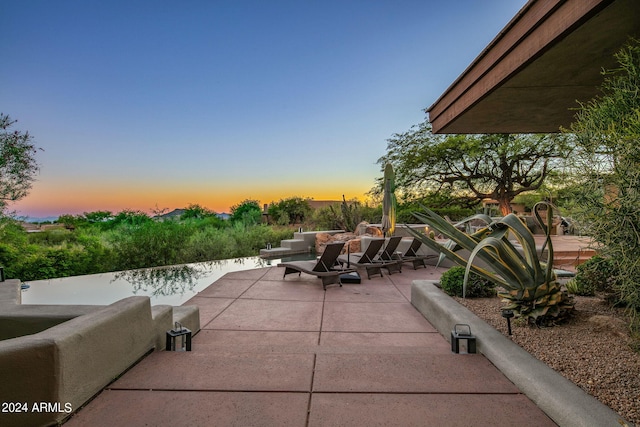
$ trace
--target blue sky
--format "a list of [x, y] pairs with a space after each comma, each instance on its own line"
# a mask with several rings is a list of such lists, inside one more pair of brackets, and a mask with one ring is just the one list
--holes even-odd
[[424, 109], [431, 105], [524, 5], [526, 0], [262, 1], [46, 1], [0, 0], [0, 35], [4, 60], [0, 72], [0, 111], [19, 121], [14, 128], [29, 131], [43, 151], [37, 155], [42, 168], [28, 198], [10, 206], [20, 215], [41, 216], [104, 210], [175, 208], [197, 203], [220, 212], [247, 198], [267, 203], [295, 195], [317, 199], [363, 198], [382, 172], [375, 161], [385, 153], [386, 139], [424, 120]]

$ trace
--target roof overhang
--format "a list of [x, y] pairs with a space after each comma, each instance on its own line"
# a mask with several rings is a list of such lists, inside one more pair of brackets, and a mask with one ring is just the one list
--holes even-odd
[[434, 133], [551, 133], [570, 125], [580, 102], [588, 101], [597, 95], [603, 79], [601, 70], [616, 67], [614, 55], [632, 36], [638, 38], [640, 34], [640, 0], [530, 0], [462, 74], [427, 111]]

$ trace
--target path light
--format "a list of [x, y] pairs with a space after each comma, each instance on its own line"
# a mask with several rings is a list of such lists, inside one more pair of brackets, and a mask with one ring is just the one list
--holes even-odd
[[512, 310], [504, 309], [502, 311], [502, 317], [506, 319], [507, 321], [508, 331], [508, 335], [512, 335], [511, 325], [510, 321], [514, 316], [514, 314]]
[[[170, 330], [166, 332], [166, 351], [191, 351], [192, 334], [191, 330], [182, 326], [179, 322], [175, 322], [175, 328]], [[177, 341], [180, 340], [179, 346]]]
[[467, 348], [467, 354], [476, 353], [476, 337], [471, 334], [471, 330], [469, 325], [465, 324], [456, 324], [453, 329], [451, 333], [451, 340], [452, 352], [459, 353], [459, 340], [466, 340]]

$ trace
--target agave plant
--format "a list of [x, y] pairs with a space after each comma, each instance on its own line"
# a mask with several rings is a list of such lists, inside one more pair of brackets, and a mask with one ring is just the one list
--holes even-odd
[[[417, 218], [450, 239], [445, 245], [441, 244], [408, 227], [411, 233], [429, 247], [455, 263], [466, 267], [463, 294], [471, 271], [493, 282], [501, 289], [498, 294], [506, 304], [502, 309], [513, 311], [516, 317], [521, 317], [533, 324], [552, 324], [566, 317], [574, 309], [572, 300], [556, 281], [556, 276], [553, 269], [553, 250], [550, 235], [553, 205], [541, 201], [533, 207], [533, 213], [536, 219], [545, 232], [546, 240], [541, 250], [548, 249], [546, 262], [541, 262], [536, 249], [535, 239], [530, 231], [515, 214], [510, 214], [470, 234], [461, 231], [455, 226], [425, 207], [423, 212], [412, 214]], [[466, 249], [470, 254], [468, 260], [458, 253], [458, 249]], [[546, 205], [546, 223], [540, 217], [540, 209]], [[515, 238], [521, 248], [520, 252], [509, 238]], [[486, 268], [477, 265], [476, 260], [481, 260]], [[488, 221], [486, 217], [475, 216], [469, 219], [479, 218]]]

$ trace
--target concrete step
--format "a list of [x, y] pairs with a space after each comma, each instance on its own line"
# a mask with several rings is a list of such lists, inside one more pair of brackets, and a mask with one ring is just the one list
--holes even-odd
[[292, 251], [308, 251], [310, 246], [308, 242], [302, 239], [287, 239], [280, 242], [281, 247], [290, 249]]

